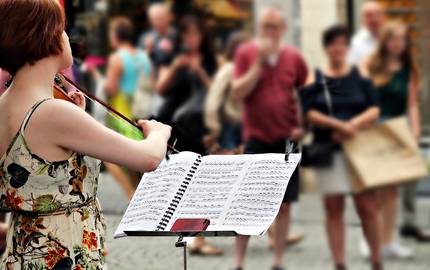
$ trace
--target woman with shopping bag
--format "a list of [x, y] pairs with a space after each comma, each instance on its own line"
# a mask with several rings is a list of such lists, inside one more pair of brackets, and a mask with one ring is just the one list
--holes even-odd
[[[399, 22], [391, 22], [386, 25], [381, 34], [378, 47], [371, 57], [365, 63], [368, 69], [379, 96], [381, 111], [381, 120], [385, 121], [407, 116], [411, 131], [417, 141], [421, 135], [421, 130], [419, 104], [419, 94], [420, 76], [418, 66], [412, 53], [411, 41], [409, 37], [409, 32], [406, 26]], [[407, 259], [413, 257], [413, 251], [399, 244], [394, 241], [394, 234], [396, 223], [396, 215], [398, 208], [398, 186], [393, 186], [381, 189], [378, 193], [381, 218], [381, 235], [383, 243], [383, 248], [382, 252], [385, 257], [398, 257]]]

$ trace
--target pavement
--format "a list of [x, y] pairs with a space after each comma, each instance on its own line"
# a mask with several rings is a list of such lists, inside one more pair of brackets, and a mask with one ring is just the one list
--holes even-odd
[[[182, 269], [183, 256], [182, 249], [175, 248], [176, 238], [158, 238], [154, 237], [142, 238], [135, 237], [122, 239], [113, 239], [113, 234], [127, 206], [127, 199], [118, 186], [109, 176], [102, 175], [100, 184], [99, 195], [108, 225], [108, 256], [107, 261], [109, 270], [153, 270]], [[293, 213], [294, 220], [292, 228], [293, 233], [305, 233], [305, 239], [299, 244], [285, 251], [284, 264], [287, 269], [295, 270], [329, 270], [333, 269], [331, 258], [326, 239], [321, 199], [317, 194], [303, 194], [300, 203], [295, 206]], [[212, 270], [231, 269], [233, 265], [234, 245], [234, 238], [210, 238], [208, 242], [221, 248], [225, 251], [225, 255], [211, 258], [196, 256], [188, 256], [188, 270]], [[349, 199], [345, 217], [347, 222], [347, 249], [349, 270], [363, 270], [370, 269], [368, 262], [360, 257], [359, 250], [359, 243], [362, 236], [358, 220], [352, 203]], [[400, 239], [400, 241], [415, 251], [415, 256], [413, 260], [405, 261], [390, 261], [385, 263], [385, 270], [430, 270], [430, 244], [419, 244], [413, 241]], [[245, 268], [251, 270], [270, 269], [271, 263], [271, 253], [269, 249], [267, 236], [252, 238], [249, 246]], [[430, 228], [430, 198], [421, 197], [418, 203], [419, 218], [418, 222], [421, 226]]]

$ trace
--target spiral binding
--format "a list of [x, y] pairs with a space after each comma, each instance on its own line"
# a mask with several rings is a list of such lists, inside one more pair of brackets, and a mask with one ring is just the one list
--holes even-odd
[[173, 215], [181, 200], [185, 193], [185, 192], [189, 185], [192, 178], [196, 172], [198, 167], [202, 161], [202, 157], [200, 156], [199, 156], [196, 161], [197, 162], [194, 162], [189, 172], [186, 176], [175, 195], [166, 211], [157, 227], [157, 231], [164, 231], [166, 227]]

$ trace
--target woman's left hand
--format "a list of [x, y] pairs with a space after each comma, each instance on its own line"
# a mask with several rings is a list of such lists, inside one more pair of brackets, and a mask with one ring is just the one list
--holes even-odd
[[83, 110], [87, 109], [86, 108], [86, 102], [84, 94], [78, 91], [76, 91], [68, 93], [68, 96], [73, 102], [74, 103]]

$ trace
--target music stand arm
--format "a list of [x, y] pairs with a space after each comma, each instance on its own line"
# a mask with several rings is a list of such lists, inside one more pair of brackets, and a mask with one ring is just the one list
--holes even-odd
[[183, 248], [183, 269], [186, 270], [187, 270], [187, 243], [188, 242], [184, 241], [184, 237], [181, 235], [180, 235], [176, 243], [175, 242], [175, 247], [179, 248]]

